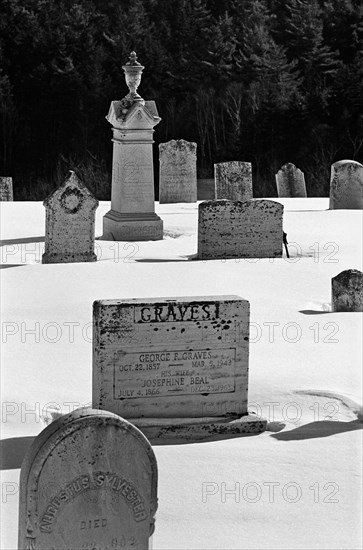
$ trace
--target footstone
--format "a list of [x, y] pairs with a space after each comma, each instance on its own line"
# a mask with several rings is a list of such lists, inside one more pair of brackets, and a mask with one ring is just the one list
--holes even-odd
[[136, 60], [136, 55], [133, 51], [130, 56], [130, 60], [123, 68], [125, 72], [126, 82], [130, 91], [126, 97], [119, 101], [113, 101], [106, 119], [112, 125], [113, 135], [113, 155], [111, 205], [111, 210], [105, 214], [103, 221], [103, 234], [102, 239], [120, 241], [138, 241], [159, 240], [163, 239], [163, 222], [155, 212], [154, 191], [153, 156], [152, 148], [154, 127], [160, 122], [155, 102], [143, 100], [136, 91], [137, 87], [140, 82], [143, 68]]
[[283, 206], [275, 201], [257, 199], [249, 201], [229, 201], [225, 200], [207, 201], [199, 204], [198, 223], [198, 259], [204, 259], [253, 258], [282, 257], [283, 235]]
[[0, 201], [13, 201], [13, 191], [12, 178], [10, 177], [0, 177]]
[[252, 199], [253, 195], [252, 184], [252, 168], [251, 163], [238, 161], [231, 161], [229, 162], [214, 164], [215, 184], [215, 199], [224, 199], [236, 201], [247, 200]]
[[93, 399], [93, 407], [110, 410], [132, 421], [153, 441], [165, 438], [202, 440], [220, 433], [251, 434], [265, 430], [266, 422], [256, 417], [247, 416], [249, 338], [249, 302], [236, 296], [203, 297], [120, 300], [103, 300], [94, 302]]
[[354, 269], [350, 269], [342, 272], [332, 279], [332, 311], [337, 312], [363, 312], [363, 272]]
[[154, 529], [154, 518], [157, 507], [157, 464], [151, 445], [142, 433], [130, 423], [110, 412], [88, 409], [79, 409], [55, 421], [36, 437], [22, 464], [20, 480], [19, 534], [18, 550], [65, 550], [92, 549], [103, 550], [118, 548], [145, 550], [149, 548], [148, 540]]
[[305, 182], [304, 173], [293, 164], [291, 163], [287, 163], [279, 170], [275, 176], [276, 180], [277, 189], [278, 197], [284, 198], [295, 197], [306, 197], [306, 189]]
[[159, 178], [159, 203], [173, 203], [184, 202], [189, 203], [197, 201], [197, 179], [196, 158], [197, 144], [183, 140], [172, 140], [168, 142], [159, 144], [160, 177]]
[[98, 206], [98, 202], [72, 170], [69, 176], [60, 187], [44, 200], [46, 211], [45, 244], [45, 251], [42, 257], [42, 263], [92, 262], [97, 260], [94, 250], [95, 226], [95, 211]]
[[343, 160], [335, 163], [331, 166], [330, 198], [329, 209], [363, 209], [363, 165], [358, 162], [347, 160]]

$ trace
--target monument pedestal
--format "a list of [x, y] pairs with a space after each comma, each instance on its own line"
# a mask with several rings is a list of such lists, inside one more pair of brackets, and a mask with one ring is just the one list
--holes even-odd
[[103, 240], [126, 241], [135, 241], [162, 240], [163, 236], [163, 222], [159, 216], [153, 212], [149, 213], [143, 213], [131, 214], [121, 213], [111, 210], [105, 214], [103, 221]]

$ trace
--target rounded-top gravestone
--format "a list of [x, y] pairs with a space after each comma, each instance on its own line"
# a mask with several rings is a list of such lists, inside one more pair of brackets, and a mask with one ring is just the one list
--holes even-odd
[[363, 165], [358, 162], [349, 160], [342, 160], [335, 163], [331, 166], [330, 198], [329, 209], [363, 209]]
[[281, 167], [281, 168], [275, 175], [277, 190], [279, 198], [293, 198], [306, 197], [306, 190], [304, 173], [293, 164], [291, 163], [287, 163]]
[[348, 269], [338, 274], [336, 277], [332, 278], [332, 311], [337, 312], [363, 312], [363, 274], [361, 271], [354, 269]]
[[54, 421], [35, 439], [22, 464], [20, 480], [19, 537], [18, 546], [20, 550], [66, 550], [91, 549], [104, 550], [114, 548], [147, 549], [149, 539], [154, 529], [154, 517], [157, 507], [157, 464], [151, 445], [143, 434], [132, 424], [112, 413], [91, 409], [79, 409]]

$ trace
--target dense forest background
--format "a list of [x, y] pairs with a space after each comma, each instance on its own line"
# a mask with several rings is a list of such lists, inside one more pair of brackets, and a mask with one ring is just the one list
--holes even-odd
[[0, 175], [13, 176], [15, 200], [41, 200], [61, 181], [69, 169], [74, 169], [99, 199], [110, 199], [112, 143], [110, 125], [105, 119], [111, 100], [120, 99], [128, 93], [122, 68], [133, 49], [145, 67], [139, 91], [143, 98], [155, 100], [162, 120], [155, 132], [155, 172], [157, 177], [158, 143], [174, 139], [184, 139], [198, 143], [198, 177], [213, 177], [213, 163], [231, 160], [252, 161], [255, 196], [275, 196], [276, 192], [274, 175], [284, 162], [292, 162], [304, 171], [309, 196], [328, 195], [330, 164], [344, 158], [363, 161], [363, 6], [361, 0], [0, 0], [0, 118], [1, 130]]

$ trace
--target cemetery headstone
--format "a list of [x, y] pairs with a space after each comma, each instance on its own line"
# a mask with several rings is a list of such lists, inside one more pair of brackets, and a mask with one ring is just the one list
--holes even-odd
[[213, 200], [215, 197], [215, 179], [213, 178], [198, 178], [197, 181], [197, 199], [200, 200]]
[[198, 259], [258, 258], [282, 257], [283, 235], [283, 205], [273, 201], [256, 199], [248, 201], [230, 201], [224, 200], [206, 201], [199, 204], [198, 223]]
[[13, 189], [12, 178], [10, 177], [0, 177], [0, 201], [13, 201]]
[[184, 202], [189, 203], [197, 201], [197, 178], [196, 159], [197, 143], [182, 140], [172, 140], [168, 142], [159, 144], [159, 157], [160, 165], [159, 188], [159, 203], [173, 203]]
[[234, 161], [214, 164], [215, 184], [215, 199], [224, 199], [236, 201], [249, 200], [253, 198], [252, 177], [252, 166], [250, 162]]
[[157, 464], [151, 445], [143, 434], [132, 424], [112, 413], [88, 409], [79, 409], [56, 420], [37, 436], [27, 453], [22, 465], [20, 479], [19, 529], [18, 550], [67, 550], [90, 549], [105, 550], [119, 548], [145, 550], [149, 548], [148, 540], [154, 529], [154, 518], [157, 507]]
[[93, 407], [110, 410], [128, 419], [136, 425], [153, 441], [165, 437], [176, 437], [202, 439], [220, 433], [257, 433], [265, 429], [264, 421], [247, 415], [249, 336], [249, 302], [237, 296], [213, 296], [209, 297], [164, 298], [124, 300], [103, 300], [94, 302], [93, 399]]
[[363, 274], [361, 271], [354, 269], [350, 269], [342, 272], [332, 279], [332, 311], [337, 312], [363, 312]]
[[330, 198], [329, 209], [363, 209], [363, 165], [358, 162], [349, 160], [343, 160], [335, 163], [331, 166]]
[[296, 197], [307, 197], [306, 190], [304, 173], [293, 164], [291, 163], [287, 163], [279, 170], [275, 176], [276, 180], [277, 189], [278, 197], [283, 198]]
[[70, 175], [59, 188], [46, 198], [43, 203], [46, 209], [45, 250], [41, 262], [46, 264], [53, 263], [84, 262], [96, 261], [96, 256], [94, 252], [95, 224], [95, 211], [99, 203], [72, 170]]
[[104, 215], [103, 222], [103, 234], [102, 239], [120, 241], [136, 241], [159, 240], [163, 239], [163, 222], [155, 212], [154, 191], [153, 156], [152, 149], [154, 127], [161, 121], [156, 108], [155, 101], [144, 101], [137, 92], [141, 79], [141, 73], [144, 68], [137, 60], [135, 52], [131, 52], [130, 61], [123, 66], [129, 93], [120, 101], [113, 101], [106, 119], [112, 125], [113, 133], [113, 155], [111, 205], [111, 210]]

